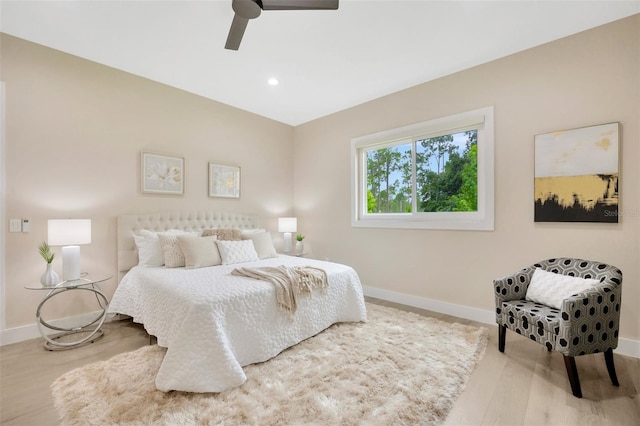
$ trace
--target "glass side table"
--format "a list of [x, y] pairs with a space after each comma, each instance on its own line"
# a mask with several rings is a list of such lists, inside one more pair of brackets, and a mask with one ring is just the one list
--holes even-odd
[[[90, 278], [89, 275], [85, 275], [77, 280], [73, 280], [63, 281], [52, 287], [25, 287], [26, 289], [31, 290], [47, 291], [48, 292], [38, 306], [36, 312], [36, 320], [41, 336], [45, 339], [44, 347], [48, 350], [62, 350], [74, 348], [85, 344], [92, 343], [101, 338], [104, 334], [101, 328], [107, 316], [107, 311], [109, 304], [107, 297], [98, 285], [112, 278], [111, 276], [104, 277], [96, 280]], [[57, 295], [74, 290], [94, 293], [97, 302], [100, 308], [97, 316], [86, 324], [70, 328], [52, 325], [44, 320], [41, 315], [41, 311], [45, 303]], [[53, 336], [49, 336], [46, 329], [60, 331], [60, 333]]]

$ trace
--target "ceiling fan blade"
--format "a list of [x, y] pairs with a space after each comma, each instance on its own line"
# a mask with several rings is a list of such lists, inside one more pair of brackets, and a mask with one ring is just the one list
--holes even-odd
[[229, 31], [227, 40], [225, 45], [225, 49], [234, 50], [238, 50], [244, 33], [248, 23], [249, 19], [244, 18], [236, 14], [235, 14]]
[[257, 0], [263, 10], [337, 10], [339, 5], [339, 0]]
[[234, 16], [225, 46], [225, 49], [234, 50], [238, 50], [243, 36], [249, 20], [258, 17], [262, 10], [337, 10], [339, 5], [339, 0], [232, 0], [232, 7], [235, 12]]

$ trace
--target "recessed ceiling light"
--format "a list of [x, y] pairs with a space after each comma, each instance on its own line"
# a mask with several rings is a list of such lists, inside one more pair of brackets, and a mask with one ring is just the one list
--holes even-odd
[[279, 83], [278, 79], [274, 78], [271, 78], [268, 80], [268, 84], [272, 86], [275, 86], [279, 84]]

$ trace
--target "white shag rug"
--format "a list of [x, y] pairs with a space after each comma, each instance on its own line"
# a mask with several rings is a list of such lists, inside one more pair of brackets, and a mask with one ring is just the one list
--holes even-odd
[[245, 367], [247, 381], [239, 387], [220, 393], [199, 394], [173, 391], [166, 393], [156, 390], [154, 380], [166, 350], [154, 345], [76, 369], [58, 378], [51, 386], [55, 407], [63, 425], [361, 425], [389, 425], [394, 424], [433, 425], [442, 423], [485, 350], [488, 339], [487, 329], [443, 322], [432, 318], [368, 303], [368, 321], [364, 323], [347, 323], [337, 324], [266, 362]]

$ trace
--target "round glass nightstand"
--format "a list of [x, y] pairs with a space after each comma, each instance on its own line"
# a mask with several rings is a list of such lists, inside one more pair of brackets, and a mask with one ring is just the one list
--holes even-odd
[[[104, 277], [95, 280], [86, 275], [77, 280], [63, 281], [52, 287], [25, 287], [26, 289], [31, 290], [47, 291], [48, 292], [37, 308], [36, 313], [36, 320], [40, 333], [45, 340], [44, 347], [49, 350], [62, 350], [74, 348], [85, 344], [92, 343], [104, 336], [101, 328], [107, 316], [107, 311], [109, 304], [107, 297], [100, 288], [99, 284], [109, 280], [111, 276]], [[41, 315], [41, 311], [46, 302], [56, 296], [68, 291], [74, 290], [83, 291], [94, 293], [97, 302], [101, 310], [99, 311], [97, 316], [84, 325], [69, 328], [53, 325], [44, 320]], [[61, 333], [51, 336], [48, 335], [46, 329], [60, 331]]]

